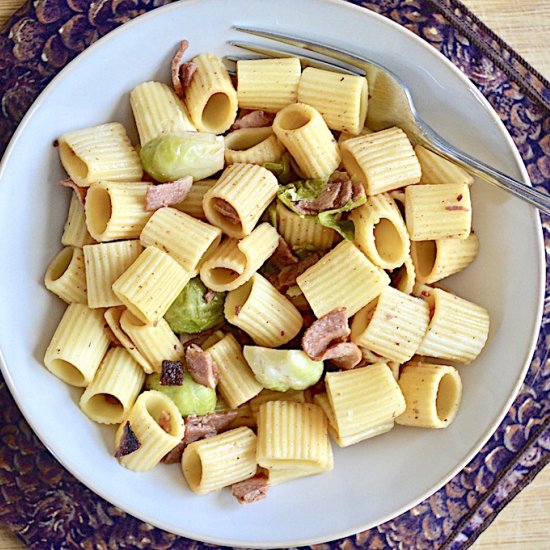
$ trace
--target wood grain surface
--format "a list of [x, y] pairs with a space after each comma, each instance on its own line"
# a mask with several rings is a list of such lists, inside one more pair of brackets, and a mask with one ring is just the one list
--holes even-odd
[[[550, 0], [462, 0], [474, 13], [546, 78], [550, 80]], [[486, 550], [500, 548], [507, 550], [550, 550], [550, 522], [548, 518], [550, 507], [550, 465], [539, 474], [535, 480], [504, 509], [493, 523], [471, 547], [475, 550]], [[0, 524], [0, 550], [20, 550], [26, 547], [5, 527]], [[0, 25], [22, 4], [24, 0], [0, 0]]]

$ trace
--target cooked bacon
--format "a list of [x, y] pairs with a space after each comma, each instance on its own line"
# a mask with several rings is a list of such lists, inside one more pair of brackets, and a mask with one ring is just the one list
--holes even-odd
[[329, 347], [325, 353], [323, 359], [325, 360], [329, 360], [339, 368], [347, 370], [352, 369], [358, 365], [362, 359], [362, 353], [360, 348], [355, 343], [349, 342], [341, 342]]
[[323, 253], [315, 252], [300, 260], [296, 264], [283, 267], [279, 273], [276, 280], [276, 288], [280, 291], [285, 290], [295, 285], [297, 277], [299, 276], [321, 259]]
[[161, 371], [159, 383], [164, 386], [179, 386], [183, 385], [184, 377], [184, 371], [182, 361], [178, 361], [162, 360]]
[[217, 365], [209, 353], [196, 344], [191, 344], [185, 351], [185, 357], [188, 371], [197, 383], [210, 388], [214, 388], [218, 382], [219, 378], [219, 373]]
[[74, 190], [79, 201], [84, 207], [88, 188], [82, 187], [77, 184], [70, 178], [68, 178], [59, 181], [58, 184], [64, 187], [70, 188]]
[[178, 75], [181, 89], [182, 96], [191, 83], [194, 75], [198, 68], [197, 64], [191, 61], [183, 64], [180, 66]]
[[266, 497], [269, 486], [268, 476], [263, 473], [259, 473], [248, 479], [232, 484], [232, 493], [237, 499], [239, 503], [244, 504], [256, 502]]
[[236, 225], [241, 223], [240, 217], [235, 208], [226, 201], [222, 199], [218, 198], [213, 198], [213, 208], [216, 210], [230, 222]]
[[293, 264], [297, 264], [299, 261], [298, 257], [294, 254], [290, 246], [280, 235], [278, 245], [271, 257], [268, 259], [269, 263], [273, 264], [276, 268], [281, 269], [285, 267]]
[[262, 110], [251, 110], [253, 111], [243, 110], [230, 128], [230, 131], [245, 128], [252, 128], [267, 127], [272, 125], [275, 115], [271, 113], [267, 113]]
[[119, 442], [115, 455], [116, 458], [120, 458], [127, 455], [132, 453], [140, 448], [141, 444], [135, 433], [132, 429], [130, 424], [128, 420], [123, 427], [122, 435]]
[[208, 304], [214, 299], [217, 294], [217, 292], [209, 289], [204, 295], [203, 297], [207, 304]]
[[171, 429], [171, 416], [169, 412], [162, 410], [157, 421], [158, 425], [167, 433], [170, 433]]
[[188, 416], [184, 421], [185, 429], [182, 441], [171, 451], [163, 457], [162, 462], [167, 463], [175, 463], [180, 461], [183, 452], [187, 444], [191, 443], [200, 439], [211, 437], [228, 429], [238, 413], [235, 409], [221, 413], [216, 413], [199, 416]]
[[152, 211], [179, 203], [183, 201], [189, 192], [193, 183], [193, 179], [190, 175], [172, 182], [150, 186], [147, 191], [145, 200], [146, 200], [145, 210]]
[[180, 67], [184, 55], [189, 46], [189, 42], [186, 40], [182, 40], [171, 62], [171, 73], [172, 83], [175, 92], [178, 97], [183, 97], [183, 91], [180, 79]]
[[345, 306], [334, 310], [330, 312], [316, 321], [306, 330], [302, 339], [302, 348], [311, 359], [318, 360], [323, 360], [324, 356], [331, 344], [336, 344], [345, 341], [351, 332], [349, 327]]

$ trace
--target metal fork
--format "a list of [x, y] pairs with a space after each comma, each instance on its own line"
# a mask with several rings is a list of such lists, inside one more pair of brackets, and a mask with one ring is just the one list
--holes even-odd
[[[300, 58], [302, 65], [329, 69], [366, 76], [369, 84], [369, 102], [366, 126], [374, 130], [380, 130], [395, 126], [402, 128], [414, 144], [418, 144], [461, 166], [470, 173], [500, 188], [533, 205], [545, 214], [550, 214], [550, 196], [543, 193], [503, 173], [453, 146], [422, 120], [415, 107], [411, 93], [405, 83], [391, 71], [371, 60], [340, 48], [298, 37], [261, 29], [237, 26], [233, 29], [247, 34], [269, 39], [285, 44], [299, 50], [299, 54], [294, 52], [274, 49], [256, 44], [232, 40], [230, 44], [264, 57], [294, 56]], [[305, 54], [304, 50], [326, 57], [328, 61]], [[228, 60], [237, 61], [240, 56], [227, 56]]]

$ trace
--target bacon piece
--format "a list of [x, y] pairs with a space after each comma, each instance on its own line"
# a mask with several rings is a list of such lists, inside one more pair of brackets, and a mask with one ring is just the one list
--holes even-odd
[[183, 201], [189, 192], [193, 183], [193, 179], [190, 175], [172, 182], [150, 186], [147, 191], [145, 201], [146, 201], [145, 210], [152, 211], [179, 203]]
[[196, 344], [200, 346], [206, 340], [214, 333], [224, 327], [225, 321], [211, 328], [206, 330], [199, 333], [190, 334], [186, 333], [180, 333], [179, 338], [180, 342], [185, 346], [192, 344]]
[[215, 388], [216, 385], [219, 379], [219, 373], [217, 365], [209, 353], [196, 344], [191, 344], [185, 351], [185, 357], [188, 371], [197, 383], [210, 388]]
[[183, 64], [180, 66], [178, 75], [181, 88], [181, 94], [183, 95], [191, 83], [194, 75], [198, 68], [197, 64], [191, 61]]
[[181, 361], [162, 360], [162, 367], [159, 383], [164, 386], [179, 386], [183, 385], [184, 377], [184, 371], [183, 366]]
[[208, 304], [214, 299], [217, 294], [217, 292], [209, 289], [203, 296], [206, 303]]
[[302, 348], [311, 359], [318, 360], [323, 360], [324, 356], [331, 344], [343, 342], [350, 334], [346, 312], [346, 307], [341, 307], [330, 312], [316, 321], [306, 330], [302, 339]]
[[181, 98], [183, 95], [183, 90], [180, 79], [180, 67], [184, 55], [189, 46], [189, 42], [186, 40], [182, 40], [171, 62], [171, 72], [172, 84], [175, 92], [177, 96]]
[[287, 266], [281, 269], [276, 279], [277, 283], [276, 286], [279, 291], [285, 290], [296, 284], [296, 279], [310, 267], [312, 266], [320, 260], [323, 254], [319, 252], [315, 252], [302, 259], [296, 264]]
[[355, 343], [349, 342], [340, 342], [328, 348], [323, 357], [324, 360], [329, 360], [341, 369], [347, 370], [352, 369], [360, 363], [362, 359], [362, 353], [360, 348]]
[[297, 264], [299, 261], [298, 257], [294, 254], [290, 246], [286, 241], [286, 240], [279, 236], [278, 246], [277, 247], [268, 261], [276, 267], [276, 268], [281, 269], [285, 267], [293, 264]]
[[239, 503], [244, 504], [256, 502], [266, 497], [269, 486], [268, 476], [263, 473], [259, 473], [248, 479], [232, 484], [232, 493], [237, 499]]
[[124, 425], [121, 438], [115, 454], [115, 458], [120, 458], [134, 452], [140, 448], [141, 443], [132, 429], [128, 420]]
[[88, 188], [82, 187], [77, 184], [70, 178], [68, 178], [59, 181], [58, 184], [64, 187], [70, 188], [74, 190], [79, 201], [84, 207]]
[[275, 115], [272, 113], [268, 113], [262, 110], [251, 110], [253, 111], [243, 110], [230, 128], [230, 131], [245, 128], [254, 128], [267, 127], [272, 125]]
[[181, 461], [181, 457], [184, 450], [188, 444], [198, 440], [213, 436], [219, 433], [226, 431], [238, 414], [237, 410], [233, 410], [220, 413], [216, 413], [199, 416], [189, 416], [184, 420], [185, 430], [182, 440], [175, 448], [163, 457], [162, 462], [167, 463], [173, 463]]
[[212, 204], [214, 209], [216, 210], [230, 222], [236, 225], [241, 223], [240, 217], [238, 213], [233, 206], [226, 201], [222, 199], [218, 198], [214, 198]]

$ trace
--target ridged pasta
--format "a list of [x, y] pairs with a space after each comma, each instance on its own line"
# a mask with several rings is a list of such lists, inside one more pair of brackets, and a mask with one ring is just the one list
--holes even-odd
[[95, 240], [102, 242], [124, 239], [138, 239], [142, 229], [153, 213], [145, 210], [145, 197], [150, 184], [143, 182], [118, 182], [102, 181], [91, 184], [87, 194], [85, 209], [87, 229]]
[[405, 261], [398, 271], [394, 277], [392, 274], [392, 283], [397, 289], [406, 294], [412, 294], [416, 280], [416, 273], [414, 263], [410, 257], [405, 260]]
[[256, 436], [250, 428], [244, 427], [239, 427], [214, 436], [191, 443], [185, 447], [182, 458], [182, 467], [183, 473], [191, 490], [197, 494], [205, 494], [247, 479], [253, 476], [256, 472], [257, 467], [256, 458]]
[[88, 304], [88, 297], [86, 281], [86, 271], [82, 249], [70, 246], [62, 249], [54, 258], [50, 263], [45, 274], [44, 281], [45, 287], [67, 303], [75, 303]]
[[341, 144], [343, 166], [352, 178], [364, 184], [367, 195], [373, 195], [418, 183], [421, 177], [421, 171], [420, 166], [408, 137], [401, 129], [395, 127], [348, 140]]
[[85, 245], [94, 243], [95, 241], [89, 233], [86, 225], [86, 221], [84, 207], [78, 198], [76, 192], [72, 191], [67, 218], [64, 227], [61, 242], [64, 246], [73, 246], [81, 248]]
[[66, 309], [45, 353], [44, 362], [46, 368], [56, 376], [68, 384], [79, 387], [87, 386], [92, 380], [109, 345], [109, 338], [104, 328], [103, 310], [93, 310], [82, 304], [72, 303]]
[[253, 415], [256, 416], [261, 405], [269, 401], [290, 401], [300, 403], [304, 403], [306, 402], [304, 390], [288, 390], [283, 392], [266, 389], [263, 389], [257, 396], [250, 400], [250, 409]]
[[355, 245], [376, 265], [384, 269], [392, 270], [402, 265], [409, 255], [410, 247], [410, 241], [406, 225], [394, 200], [386, 192], [376, 195], [367, 197], [366, 203], [352, 211], [351, 218], [354, 222], [355, 234]]
[[215, 179], [207, 179], [203, 180], [200, 180], [193, 183], [185, 199], [180, 203], [173, 205], [174, 208], [198, 219], [205, 220], [206, 216], [203, 209], [203, 200], [206, 193], [215, 185], [216, 181]]
[[384, 363], [376, 363], [365, 367], [356, 368], [351, 370], [327, 373], [325, 379], [327, 393], [334, 416], [334, 423], [340, 438], [344, 438], [361, 433], [367, 437], [371, 437], [393, 428], [394, 419], [405, 410], [405, 400], [396, 380], [388, 366]]
[[330, 129], [338, 131], [348, 132], [355, 135], [359, 134], [365, 123], [368, 101], [368, 87], [367, 78], [355, 75], [344, 74], [312, 67], [306, 67], [302, 73], [299, 84], [297, 101], [312, 106], [320, 113]]
[[321, 317], [333, 310], [340, 307], [346, 307], [348, 317], [352, 316], [363, 307], [379, 295], [382, 290], [389, 284], [390, 278], [382, 269], [376, 266], [350, 241], [344, 240], [316, 263], [297, 278], [297, 284], [302, 291], [316, 316]]
[[407, 227], [411, 240], [416, 241], [434, 240], [448, 238], [467, 238], [471, 232], [472, 212], [470, 194], [468, 184], [436, 184], [408, 186], [405, 191], [405, 215]]
[[165, 207], [157, 210], [144, 226], [140, 236], [141, 243], [145, 246], [156, 246], [171, 256], [187, 271], [191, 273], [196, 272], [202, 259], [214, 251], [221, 240], [221, 230], [217, 227], [208, 224], [174, 208]]
[[260, 274], [256, 273], [246, 284], [228, 293], [224, 307], [224, 313], [227, 321], [248, 333], [257, 345], [273, 348], [280, 346], [288, 342], [297, 335], [303, 325], [303, 319], [296, 307]]
[[303, 217], [289, 210], [279, 199], [276, 204], [276, 208], [277, 230], [289, 245], [296, 249], [308, 245], [312, 245], [322, 250], [326, 250], [332, 247], [337, 237], [336, 232], [332, 229], [322, 225], [314, 218]]
[[120, 320], [123, 314], [126, 310], [125, 306], [115, 306], [105, 310], [104, 317], [110, 330], [118, 341], [126, 350], [130, 355], [142, 368], [147, 375], [153, 372], [153, 367], [139, 351], [133, 342], [120, 326]]
[[238, 80], [237, 93], [239, 107], [242, 109], [263, 110], [267, 112], [277, 112], [287, 105], [296, 102], [301, 72], [301, 65], [299, 59], [292, 57], [287, 58], [244, 60], [238, 60], [237, 65], [237, 76]]
[[160, 318], [157, 324], [144, 324], [127, 310], [122, 313], [120, 320], [120, 327], [131, 340], [140, 353], [153, 368], [154, 371], [160, 372], [162, 368], [162, 363], [164, 360], [175, 361], [182, 360], [184, 353], [183, 346], [179, 339], [172, 330], [164, 318]]
[[275, 228], [268, 223], [261, 223], [249, 235], [240, 241], [228, 238], [203, 263], [200, 269], [200, 278], [209, 289], [220, 292], [233, 290], [246, 283], [273, 253], [278, 246], [279, 236]]
[[430, 308], [431, 317], [427, 332], [418, 349], [416, 354], [467, 364], [474, 360], [482, 350], [488, 337], [490, 322], [488, 313], [486, 309], [476, 304], [441, 289], [422, 286], [413, 292], [426, 300]]
[[154, 323], [160, 320], [190, 279], [189, 273], [175, 260], [157, 247], [151, 246], [145, 249], [134, 262], [115, 282], [112, 287], [115, 294], [130, 311], [139, 319], [145, 323]]
[[235, 130], [224, 137], [224, 156], [226, 164], [242, 163], [261, 164], [280, 161], [285, 149], [273, 132], [272, 127], [262, 127], [258, 128], [243, 128]]
[[108, 424], [118, 424], [125, 418], [142, 388], [145, 378], [143, 370], [123, 347], [114, 347], [108, 350], [93, 380], [81, 396], [79, 406], [88, 417], [96, 422]]
[[59, 138], [59, 154], [61, 162], [71, 179], [80, 186], [89, 187], [93, 182], [101, 180], [120, 181], [127, 182], [140, 180], [143, 172], [139, 156], [131, 144], [124, 127], [119, 123], [114, 122], [66, 133]]
[[360, 346], [373, 351], [381, 356], [400, 363], [407, 361], [415, 354], [427, 330], [429, 319], [429, 309], [426, 302], [416, 297], [405, 294], [394, 288], [387, 286], [378, 297], [355, 315], [351, 327], [351, 340]]
[[416, 145], [414, 149], [421, 166], [422, 174], [420, 183], [424, 184], [457, 183], [471, 185], [475, 179], [461, 167], [420, 145]]
[[[233, 238], [240, 239], [251, 233], [262, 214], [276, 195], [278, 188], [278, 182], [276, 178], [269, 170], [257, 165], [237, 163], [227, 167], [222, 174], [215, 185], [206, 193], [203, 202], [203, 206], [205, 214], [210, 223], [221, 228], [224, 233]], [[234, 222], [223, 211], [229, 206], [238, 218], [238, 222]]]
[[190, 83], [184, 91], [184, 100], [192, 122], [199, 131], [215, 134], [221, 134], [228, 130], [236, 118], [238, 105], [236, 92], [221, 58], [213, 54], [203, 53], [192, 60], [197, 69]]
[[406, 409], [396, 420], [396, 424], [428, 428], [446, 428], [452, 423], [459, 409], [462, 395], [462, 383], [458, 371], [452, 366], [422, 363], [409, 366], [405, 366], [399, 378], [399, 385], [406, 401]]
[[86, 282], [88, 290], [88, 304], [90, 308], [105, 308], [123, 304], [112, 291], [112, 285], [119, 276], [135, 261], [142, 251], [142, 246], [138, 240], [127, 240], [87, 245], [83, 249], [84, 260], [86, 267]]
[[476, 258], [479, 248], [479, 240], [473, 231], [466, 239], [440, 239], [433, 241], [413, 241], [411, 245], [411, 258], [415, 265], [416, 278], [420, 283], [431, 284], [460, 271], [466, 268]]
[[162, 82], [149, 81], [136, 86], [130, 93], [130, 103], [142, 146], [161, 135], [177, 132], [197, 131], [191, 122], [183, 104], [170, 87]]
[[257, 463], [261, 466], [268, 469], [293, 469], [325, 467], [331, 458], [332, 450], [328, 443], [327, 420], [322, 410], [316, 404], [288, 401], [268, 401], [260, 406], [258, 413]]
[[226, 334], [224, 338], [208, 348], [209, 353], [218, 366], [220, 377], [217, 389], [223, 398], [229, 405], [232, 409], [236, 408], [250, 400], [260, 392], [263, 388], [256, 379], [252, 371], [243, 356], [242, 349], [240, 345], [232, 334]]
[[305, 178], [328, 178], [338, 167], [341, 161], [340, 151], [337, 143], [326, 123], [318, 111], [308, 105], [301, 103], [294, 103], [285, 107], [277, 114], [273, 123], [273, 130], [280, 141], [290, 153]]
[[140, 394], [123, 423], [121, 423], [115, 435], [115, 447], [118, 449], [128, 424], [139, 442], [139, 448], [132, 452], [118, 457], [119, 462], [125, 467], [136, 472], [148, 471], [158, 464], [161, 458], [181, 442], [184, 434], [184, 426], [182, 417], [177, 407], [169, 397], [159, 391], [149, 390]]

